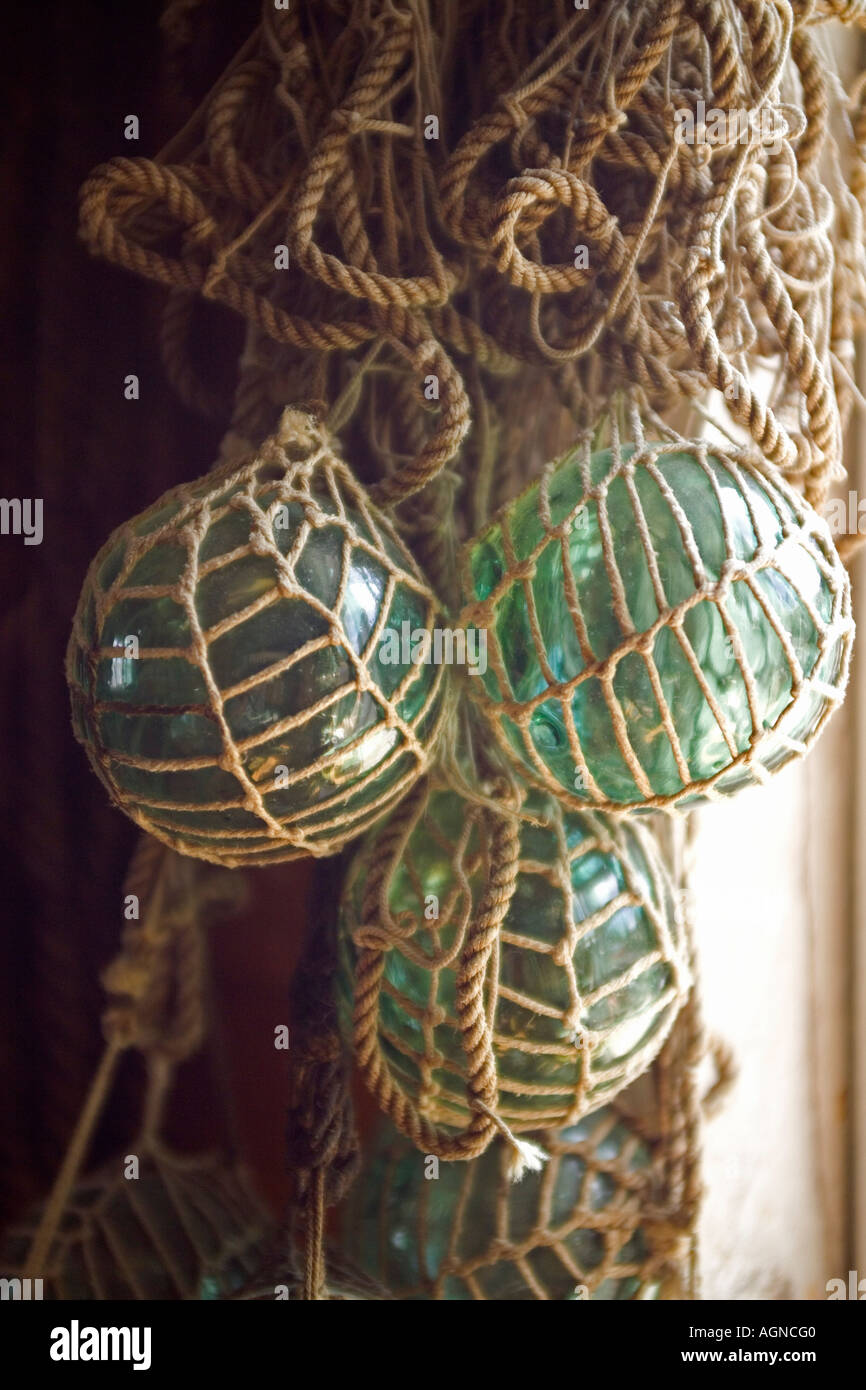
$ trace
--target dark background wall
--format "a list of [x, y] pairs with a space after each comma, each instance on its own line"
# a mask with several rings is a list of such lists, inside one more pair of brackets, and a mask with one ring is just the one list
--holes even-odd
[[[79, 589], [90, 558], [112, 529], [178, 481], [205, 472], [214, 459], [222, 424], [200, 420], [175, 400], [161, 366], [158, 342], [162, 290], [91, 258], [77, 240], [77, 189], [93, 166], [116, 155], [153, 155], [178, 128], [255, 22], [255, 3], [187, 4], [191, 48], [171, 55], [159, 27], [161, 4], [152, 0], [127, 6], [72, 2], [4, 8], [4, 129], [0, 173], [0, 286], [2, 349], [2, 496], [44, 499], [44, 540], [26, 547], [21, 536], [0, 536], [0, 723], [2, 738], [0, 889], [0, 1224], [46, 1190], [56, 1170], [100, 1050], [100, 971], [116, 950], [122, 925], [122, 878], [137, 832], [108, 802], [71, 733], [63, 667], [65, 645]], [[233, 1080], [238, 1133], [270, 1196], [282, 1195], [285, 1063], [273, 1051], [273, 1024], [285, 1020], [285, 989], [304, 918], [311, 874], [305, 865], [256, 872], [249, 913], [213, 932], [214, 1008], [224, 1033], [218, 1083], [212, 1058], [198, 1059], [182, 1077], [171, 1123], [180, 1143], [205, 1143], [223, 1130], [217, 1091]], [[120, 1148], [133, 1134], [140, 1078], [134, 1061], [126, 1066], [97, 1138], [95, 1157]], [[209, 370], [229, 388], [239, 340], [237, 325], [217, 310], [206, 334]], [[141, 400], [125, 401], [122, 378], [131, 371], [141, 378]], [[136, 145], [123, 139], [124, 116], [138, 114], [142, 136]]]

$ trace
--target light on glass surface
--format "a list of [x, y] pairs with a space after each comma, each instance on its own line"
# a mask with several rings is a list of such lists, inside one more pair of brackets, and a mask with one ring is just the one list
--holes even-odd
[[364, 501], [359, 486], [331, 470], [296, 479], [290, 469], [252, 466], [170, 495], [114, 535], [94, 562], [83, 589], [68, 658], [75, 730], [115, 800], [145, 827], [181, 851], [228, 864], [286, 859], [300, 853], [331, 852], [373, 821], [414, 782], [439, 725], [447, 671], [430, 664], [381, 660], [381, 630], [405, 623], [426, 631], [435, 622], [436, 602], [390, 525]]
[[464, 558], [465, 623], [488, 626], [489, 671], [471, 686], [506, 753], [532, 781], [547, 786], [572, 806], [589, 801], [609, 809], [699, 799], [709, 785], [722, 794], [756, 783], [799, 753], [840, 700], [846, 684], [852, 633], [849, 581], [824, 521], [784, 482], [767, 478], [747, 459], [694, 446], [652, 445], [638, 453], [633, 445], [568, 455], [516, 500], [466, 551]]
[[[613, 823], [599, 812], [566, 813], [551, 797], [531, 791], [522, 808], [519, 873], [486, 983], [499, 1088], [498, 1113], [515, 1129], [527, 1130], [567, 1121], [610, 1098], [651, 1062], [670, 1028], [688, 980], [682, 928], [672, 886], [654, 841], [642, 827]], [[382, 1053], [396, 1083], [430, 1118], [455, 1127], [467, 1123], [466, 1059], [457, 1013], [457, 979], [470, 921], [484, 894], [489, 839], [483, 814], [453, 791], [438, 787], [410, 825], [403, 807], [393, 813], [393, 824], [407, 835], [386, 887], [388, 921], [379, 921], [390, 941], [383, 955], [377, 1026]], [[339, 991], [345, 1030], [350, 1032], [356, 954], [352, 936], [362, 925], [368, 869], [376, 857], [376, 835], [389, 836], [390, 824], [366, 838], [350, 867], [342, 901]]]
[[384, 1284], [395, 1297], [413, 1301], [530, 1300], [633, 1300], [658, 1298], [674, 1275], [665, 1253], [640, 1210], [652, 1197], [650, 1150], [612, 1109], [605, 1107], [557, 1134], [543, 1136], [549, 1157], [543, 1171], [527, 1173], [517, 1184], [509, 1180], [507, 1144], [497, 1139], [477, 1160], [441, 1162], [432, 1174], [428, 1158], [388, 1126], [377, 1135], [346, 1205], [341, 1224], [341, 1248], [366, 1274]]

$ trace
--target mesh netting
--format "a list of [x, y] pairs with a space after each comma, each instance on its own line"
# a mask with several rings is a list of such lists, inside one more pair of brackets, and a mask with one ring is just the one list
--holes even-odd
[[652, 1150], [614, 1107], [605, 1107], [563, 1131], [541, 1136], [549, 1159], [541, 1172], [528, 1174], [517, 1185], [510, 1180], [508, 1146], [496, 1140], [479, 1159], [466, 1163], [432, 1163], [389, 1127], [376, 1138], [342, 1222], [344, 1248], [366, 1272], [385, 1283], [398, 1298], [430, 1300], [622, 1300], [681, 1296], [686, 1236], [658, 1209]]
[[[385, 1123], [367, 1146], [362, 1172], [340, 1212], [340, 1256], [403, 1299], [692, 1298], [699, 1296], [696, 1227], [700, 1196], [699, 1156], [702, 1101], [697, 1075], [707, 1048], [695, 989], [691, 990], [658, 1057], [644, 1074], [612, 1102], [580, 1120], [566, 1132], [541, 1132], [536, 1135], [548, 1157], [542, 1169], [513, 1184], [509, 1146], [497, 1138], [480, 1157], [434, 1165], [432, 1152], [420, 1153]], [[682, 889], [688, 856], [683, 821], [669, 820], [657, 827], [676, 883]], [[685, 919], [686, 951], [691, 961], [691, 932]]]
[[[206, 1158], [184, 1158], [161, 1151], [140, 1154], [139, 1176], [126, 1178], [122, 1159], [81, 1181], [71, 1194], [43, 1268], [35, 1272], [43, 1281], [43, 1297], [58, 1300], [164, 1299], [199, 1300], [225, 1297], [245, 1284], [259, 1264], [272, 1235], [269, 1219], [239, 1170]], [[4, 1247], [4, 1266], [23, 1266], [39, 1217], [31, 1223], [8, 1232]]]
[[[853, 405], [854, 335], [864, 322], [862, 91], [846, 124], [841, 86], [817, 23], [832, 16], [863, 23], [864, 5], [843, 0], [799, 0], [795, 5], [719, 0], [492, 6], [485, 0], [307, 2], [281, 10], [264, 0], [260, 26], [161, 157], [115, 160], [95, 172], [82, 192], [82, 232], [90, 249], [169, 287], [162, 348], [169, 373], [185, 401], [220, 414], [196, 361], [195, 307], [203, 300], [230, 307], [248, 326], [227, 441], [257, 444], [290, 399], [324, 412], [350, 397], [339, 427], [354, 468], [378, 503], [401, 503], [400, 525], [435, 588], [447, 597], [456, 538], [484, 530], [491, 506], [512, 495], [561, 448], [560, 434], [595, 422], [619, 386], [693, 434], [685, 401], [740, 423], [766, 460], [820, 505], [840, 470], [841, 425]], [[506, 683], [481, 700], [525, 774], [580, 807], [665, 805], [762, 777], [813, 738], [843, 686], [851, 636], [845, 580], [810, 515], [764, 475], [727, 516], [742, 476], [730, 488], [692, 445], [722, 520], [720, 551], [669, 483], [659, 508], [669, 514], [657, 549], [632, 509], [631, 555], [644, 595], [640, 619], [628, 604], [633, 577], [605, 523], [608, 497], [588, 498], [596, 610], [563, 555], [565, 615], [560, 668], [541, 621], [531, 568], [557, 540], [547, 521], [520, 561], [503, 551], [502, 590], [485, 593], [498, 682], [522, 662], [529, 690]], [[207, 797], [156, 793], [151, 776], [185, 772], [149, 745], [149, 704], [135, 716], [144, 748], [106, 742], [116, 710], [96, 708], [97, 635], [79, 628], [79, 724], [116, 797], [157, 834], [197, 854], [253, 863], [336, 847], [406, 791], [428, 744], [388, 752], [407, 759], [404, 783], [385, 793], [371, 773], [368, 800], [319, 747], [305, 772], [286, 759], [300, 803], [281, 803], [235, 764], [264, 732], [219, 734], [206, 767], [232, 783]], [[501, 1126], [497, 1069], [484, 982], [497, 982], [501, 930], [516, 890], [522, 837], [513, 818], [475, 813], [467, 821], [488, 848], [480, 897], [453, 972], [453, 1009], [466, 1059], [467, 1130], [447, 1140], [394, 1081], [378, 1042], [379, 1007], [396, 1003], [381, 981], [421, 924], [420, 915], [393, 934], [386, 894], [362, 914], [360, 1011], [369, 1010], [361, 1060], [379, 1098], [417, 1142], [463, 1159], [484, 1149]], [[642, 1231], [663, 1211], [690, 1246], [697, 1211], [695, 1064], [700, 1042], [693, 992], [645, 1083], [656, 1089], [648, 1130], [659, 1202], [641, 1204]], [[699, 110], [716, 107], [749, 117], [749, 131], [708, 141]], [[369, 875], [380, 874], [405, 826], [394, 816]], [[768, 539], [757, 531], [758, 491], [768, 498], [769, 516]], [[500, 624], [509, 577], [524, 594]], [[683, 592], [667, 592], [667, 564], [690, 579]], [[336, 1115], [308, 1085], [308, 1115]], [[310, 1242], [321, 1244], [324, 1173]], [[593, 762], [580, 717], [602, 736]], [[715, 449], [721, 471], [752, 466]], [[443, 1029], [438, 998], [429, 1004], [438, 1047]], [[758, 137], [755, 117], [768, 116], [775, 139]], [[613, 640], [597, 648], [598, 628], [613, 620]], [[203, 816], [231, 815], [235, 824], [204, 827]], [[692, 137], [675, 128], [683, 113], [692, 119]], [[372, 733], [393, 732], [387, 709]], [[358, 663], [347, 653], [351, 699]], [[713, 766], [700, 765], [698, 730]], [[799, 586], [820, 571], [812, 597]], [[549, 705], [545, 731], [531, 720]]]
[[[161, 157], [112, 160], [93, 172], [82, 191], [82, 234], [90, 249], [169, 288], [163, 347], [167, 367], [184, 401], [215, 414], [221, 405], [196, 358], [194, 302], [224, 305], [250, 323], [256, 374], [240, 387], [236, 419], [251, 439], [287, 399], [334, 398], [373, 342], [382, 344], [380, 367], [360, 388], [354, 443], [390, 501], [421, 487], [466, 444], [464, 476], [482, 473], [473, 503], [480, 504], [511, 461], [484, 453], [480, 430], [468, 431], [498, 389], [510, 393], [527, 367], [538, 367], [583, 420], [614, 386], [640, 384], [654, 408], [667, 412], [714, 389], [718, 414], [739, 421], [764, 455], [820, 501], [840, 468], [840, 423], [854, 399], [849, 367], [866, 297], [859, 153], [843, 109], [846, 98], [820, 24], [832, 17], [863, 24], [863, 5], [846, 0], [768, 4], [755, 0], [657, 0], [491, 6], [488, 0], [431, 0], [422, 6], [382, 0], [300, 0], [283, 11], [263, 0], [258, 30]], [[439, 377], [442, 407], [432, 425], [422, 392], [426, 372]], [[275, 269], [274, 244], [286, 246], [289, 267]]]
[[67, 659], [75, 730], [112, 797], [142, 827], [182, 852], [229, 865], [260, 864], [308, 853], [329, 854], [369, 825], [405, 792], [426, 764], [445, 709], [445, 670], [382, 653], [384, 629], [432, 632], [437, 603], [390, 524], [373, 508], [318, 426], [300, 412], [286, 411], [279, 434], [242, 466], [226, 465], [197, 483], [181, 485], [111, 537], [90, 568], [79, 603]]
[[[281, 1241], [248, 1283], [228, 1296], [233, 1301], [300, 1301], [305, 1299], [303, 1257], [296, 1244], [290, 1242], [287, 1256], [285, 1248], [286, 1242]], [[336, 1247], [330, 1246], [327, 1250], [327, 1279], [318, 1291], [318, 1299], [322, 1301], [391, 1301], [394, 1297], [383, 1285], [363, 1272]]]
[[503, 749], [524, 775], [575, 808], [590, 802], [605, 808], [654, 807], [730, 794], [769, 775], [808, 747], [845, 693], [853, 631], [849, 580], [824, 522], [800, 495], [741, 450], [667, 436], [652, 443], [642, 438], [635, 422], [637, 443], [620, 444], [614, 427], [612, 448], [593, 450], [589, 439], [551, 466], [463, 554], [464, 591], [469, 600], [461, 621], [488, 633], [489, 670], [470, 685]]
[[[613, 823], [596, 813], [567, 813], [549, 796], [522, 792], [519, 814], [508, 817], [466, 800], [439, 781], [427, 778], [384, 826], [363, 843], [352, 865], [343, 899], [341, 987], [345, 1017], [354, 979], [354, 1041], [364, 1078], [400, 1129], [426, 1150], [462, 1157], [480, 1150], [493, 1135], [492, 1113], [513, 1132], [571, 1123], [642, 1073], [659, 1050], [689, 984], [681, 919], [673, 889], [655, 843], [642, 827]], [[468, 1131], [445, 1137], [435, 1126], [459, 1128], [469, 1122]]]

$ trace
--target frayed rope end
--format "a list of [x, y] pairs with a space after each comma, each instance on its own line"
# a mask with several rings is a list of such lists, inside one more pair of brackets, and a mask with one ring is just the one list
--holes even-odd
[[545, 1150], [538, 1145], [530, 1141], [517, 1139], [513, 1135], [510, 1141], [510, 1154], [508, 1164], [508, 1175], [511, 1182], [515, 1183], [520, 1182], [527, 1172], [539, 1172], [550, 1157]]

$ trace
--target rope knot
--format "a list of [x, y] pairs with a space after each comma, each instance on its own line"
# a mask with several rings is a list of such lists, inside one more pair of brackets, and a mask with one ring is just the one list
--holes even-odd
[[371, 950], [383, 953], [391, 949], [393, 942], [391, 933], [377, 923], [366, 923], [356, 928], [351, 932], [353, 943], [361, 950]]
[[574, 1005], [563, 1015], [563, 1025], [568, 1036], [573, 1040], [575, 1047], [582, 1048], [586, 1038], [582, 1023], [581, 1010], [579, 1005]]
[[332, 121], [338, 128], [342, 128], [351, 134], [356, 134], [363, 128], [364, 118], [357, 109], [349, 108], [338, 108], [333, 111]]
[[591, 131], [605, 133], [614, 133], [622, 127], [628, 120], [628, 113], [621, 109], [608, 109], [599, 111], [581, 111], [576, 119], [581, 125]]
[[290, 445], [301, 445], [312, 451], [323, 444], [321, 424], [311, 411], [289, 407], [282, 412], [276, 431], [276, 442], [284, 448]]
[[562, 968], [564, 968], [572, 958], [572, 950], [569, 942], [567, 938], [562, 938], [556, 944], [551, 954], [551, 958], [555, 964]]
[[519, 98], [509, 92], [500, 96], [499, 103], [503, 109], [510, 117], [517, 130], [528, 123], [529, 118]]
[[496, 1236], [488, 1244], [484, 1256], [492, 1262], [499, 1259], [507, 1260], [512, 1256], [512, 1248], [509, 1242], [502, 1237]]
[[422, 341], [411, 355], [412, 367], [419, 372], [426, 366], [432, 366], [440, 360], [441, 350], [439, 344], [433, 339], [428, 338]]
[[623, 127], [628, 121], [628, 114], [625, 110], [619, 109], [615, 109], [602, 112], [599, 121], [599, 127], [612, 134]]
[[263, 518], [251, 517], [248, 544], [250, 551], [259, 556], [265, 556], [272, 553], [273, 547], [270, 534]]
[[509, 577], [516, 581], [530, 580], [534, 578], [535, 572], [535, 563], [532, 559], [516, 563], [511, 569]]

